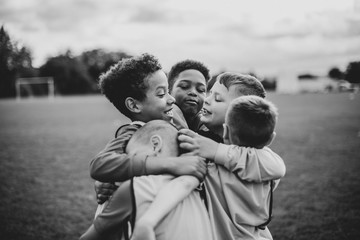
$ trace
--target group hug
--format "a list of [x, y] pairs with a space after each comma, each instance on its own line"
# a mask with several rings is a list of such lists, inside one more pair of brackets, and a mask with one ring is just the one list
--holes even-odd
[[270, 101], [266, 99], [266, 92], [260, 81], [254, 76], [233, 72], [225, 72], [211, 79], [210, 70], [202, 62], [188, 59], [177, 63], [166, 74], [156, 56], [146, 53], [135, 57], [123, 59], [112, 66], [99, 77], [99, 87], [102, 93], [115, 107], [119, 112], [131, 120], [114, 131], [115, 136], [109, 136], [109, 143], [90, 160], [90, 176], [95, 180], [95, 187], [98, 205], [93, 222], [89, 222], [89, 228], [81, 235], [80, 240], [118, 240], [122, 239], [143, 240], [243, 240], [273, 239], [268, 227], [272, 218], [273, 196], [275, 190], [286, 171], [283, 159], [268, 147], [276, 135], [275, 131], [278, 115], [277, 107]]

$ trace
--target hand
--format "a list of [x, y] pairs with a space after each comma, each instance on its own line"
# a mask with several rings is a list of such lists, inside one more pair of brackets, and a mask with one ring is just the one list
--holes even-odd
[[194, 176], [199, 179], [200, 183], [201, 182], [203, 181], [205, 177], [207, 172], [207, 168], [206, 159], [198, 156], [196, 156], [190, 155], [193, 153], [188, 153], [186, 154], [182, 154], [181, 156], [172, 159], [172, 168], [170, 169], [170, 173], [176, 176], [186, 175], [190, 175]]
[[196, 155], [209, 159], [214, 160], [216, 152], [218, 145], [218, 143], [214, 141], [213, 140], [200, 135], [188, 129], [181, 129], [180, 131], [179, 129], [179, 134], [178, 139], [180, 143], [179, 146], [183, 149], [195, 155]]
[[102, 204], [110, 198], [110, 197], [118, 187], [115, 184], [111, 183], [104, 183], [97, 181], [95, 181], [94, 186], [96, 194], [97, 203], [100, 204]]
[[154, 230], [150, 223], [148, 225], [145, 221], [141, 221], [141, 218], [136, 224], [134, 230], [130, 239], [133, 240], [156, 240], [156, 238]]

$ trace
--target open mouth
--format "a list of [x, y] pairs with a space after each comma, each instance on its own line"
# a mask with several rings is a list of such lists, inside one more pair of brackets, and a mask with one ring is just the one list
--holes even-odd
[[201, 112], [203, 115], [206, 114], [210, 114], [212, 113], [205, 108], [202, 108]]
[[173, 117], [173, 113], [172, 109], [165, 111], [165, 114], [170, 117]]

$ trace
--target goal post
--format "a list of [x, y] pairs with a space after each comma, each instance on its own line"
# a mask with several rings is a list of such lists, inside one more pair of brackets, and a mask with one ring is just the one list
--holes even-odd
[[16, 97], [19, 101], [22, 97], [22, 95], [29, 97], [41, 96], [48, 95], [48, 99], [53, 99], [55, 96], [55, 90], [54, 81], [53, 77], [34, 77], [30, 78], [20, 78], [16, 79], [15, 85], [16, 91]]

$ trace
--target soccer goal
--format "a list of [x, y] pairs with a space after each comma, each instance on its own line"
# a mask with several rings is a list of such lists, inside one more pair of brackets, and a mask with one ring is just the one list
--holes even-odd
[[16, 97], [19, 101], [22, 98], [45, 97], [47, 97], [50, 99], [54, 98], [55, 94], [55, 92], [54, 81], [52, 77], [35, 77], [31, 78], [19, 78], [17, 79], [15, 84], [16, 90]]

